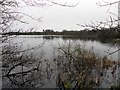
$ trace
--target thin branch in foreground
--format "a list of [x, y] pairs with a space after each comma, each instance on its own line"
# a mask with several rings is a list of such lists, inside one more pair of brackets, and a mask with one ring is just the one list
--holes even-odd
[[97, 5], [101, 7], [106, 6], [110, 6], [114, 4], [116, 4], [120, 1], [111, 2], [110, 4], [110, 2], [106, 2], [102, 1], [106, 4], [101, 4], [101, 2], [98, 2]]
[[79, 2], [75, 4], [69, 5], [66, 3], [63, 4], [55, 2], [51, 0], [47, 0], [47, 1], [57, 5], [68, 7], [74, 7], [78, 5], [79, 3]]
[[103, 60], [107, 58], [109, 56], [119, 51], [120, 51], [120, 49], [118, 49], [116, 50], [112, 52], [111, 52], [103, 58]]
[[8, 74], [2, 77], [12, 77], [10, 76], [14, 77], [15, 75], [22, 74], [27, 74], [33, 71], [38, 70], [38, 66], [37, 68], [33, 68], [27, 71], [20, 72], [16, 73]]

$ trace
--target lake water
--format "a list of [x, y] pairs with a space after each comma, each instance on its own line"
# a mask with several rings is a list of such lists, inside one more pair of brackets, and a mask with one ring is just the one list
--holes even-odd
[[[68, 44], [70, 42], [72, 44], [80, 44], [81, 46], [82, 47], [88, 50], [92, 50], [98, 55], [102, 57], [103, 57], [114, 51], [118, 49], [119, 45], [114, 45], [110, 43], [112, 42], [101, 42], [97, 40], [93, 40], [89, 39], [88, 41], [88, 39], [86, 40], [78, 38], [63, 38], [61, 35], [57, 36], [53, 35], [55, 36], [51, 36], [47, 35], [49, 36], [35, 35], [22, 35], [18, 37], [17, 37], [15, 41], [16, 42], [22, 43], [22, 44], [24, 48], [25, 49], [29, 47], [30, 48], [35, 47], [43, 43], [44, 42], [45, 42], [43, 46], [42, 47], [42, 48], [36, 50], [34, 53], [39, 54], [39, 53], [42, 49], [45, 53], [45, 57], [48, 59], [52, 59], [53, 55], [56, 53], [57, 53], [55, 49], [57, 49], [59, 46], [60, 44], [60, 46]], [[113, 60], [119, 60], [118, 55], [119, 52], [117, 52], [107, 57]]]
[[[45, 59], [52, 63], [54, 58], [55, 58], [57, 54], [58, 56], [58, 51], [57, 51], [59, 47], [59, 46], [68, 45], [69, 42], [74, 45], [77, 44], [81, 45], [81, 47], [87, 49], [87, 50], [95, 52], [95, 54], [99, 56], [100, 57], [104, 57], [109, 54], [109, 53], [117, 50], [119, 46], [120, 45], [116, 45], [111, 42], [100, 41], [98, 40], [88, 39], [72, 38], [64, 38], [63, 36], [59, 35], [55, 36], [54, 34], [54, 36], [44, 35], [21, 35], [19, 36], [14, 39], [14, 43], [17, 43], [18, 45], [22, 45], [22, 49], [24, 50], [29, 48], [30, 49], [34, 47], [36, 47], [32, 50], [30, 51], [33, 52], [35, 56], [39, 57], [41, 54], [42, 51], [44, 54], [44, 58], [42, 59]], [[51, 80], [52, 81], [47, 81], [47, 79], [44, 79], [44, 80], [46, 84], [42, 87], [44, 88], [48, 87], [52, 88], [56, 87], [56, 83], [55, 80], [52, 80], [54, 78], [51, 78]], [[120, 60], [119, 57], [118, 53], [120, 52], [117, 52], [107, 57], [110, 59], [113, 60], [117, 61], [115, 60]], [[105, 87], [108, 85], [104, 82], [103, 82], [100, 87]], [[111, 71], [109, 69], [108, 71], [108, 75], [109, 75]], [[53, 76], [52, 77], [54, 77], [56, 73], [54, 72]], [[39, 46], [40, 44], [40, 48], [37, 47], [35, 46]], [[8, 80], [4, 81], [4, 83], [8, 82], [6, 81]], [[109, 79], [110, 82], [110, 80], [113, 81], [111, 80], [113, 79]], [[116, 79], [114, 82], [116, 83]], [[116, 73], [117, 75], [119, 74], [117, 73]], [[111, 78], [113, 76], [109, 77]], [[44, 66], [43, 67], [44, 69]]]

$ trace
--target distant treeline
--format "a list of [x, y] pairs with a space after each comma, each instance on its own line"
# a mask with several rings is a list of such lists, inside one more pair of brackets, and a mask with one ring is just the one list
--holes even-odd
[[66, 30], [60, 31], [62, 32], [52, 30], [50, 29], [43, 30], [42, 32], [14, 32], [4, 33], [5, 36], [5, 34], [12, 35], [61, 35], [75, 37], [83, 37], [90, 38], [88, 37], [95, 38], [120, 38], [120, 28], [116, 27], [112, 28], [106, 28], [94, 30], [95, 29], [91, 30], [85, 29], [86, 30], [75, 31], [71, 30], [71, 31]]

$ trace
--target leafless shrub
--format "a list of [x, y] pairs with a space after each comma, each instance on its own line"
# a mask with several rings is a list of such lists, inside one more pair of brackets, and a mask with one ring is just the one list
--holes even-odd
[[[57, 59], [58, 70], [59, 69], [60, 69], [58, 73], [57, 84], [59, 88], [71, 88], [75, 89], [82, 88], [97, 88], [102, 84], [100, 83], [106, 82], [109, 77], [110, 77], [109, 75], [114, 75], [117, 71], [117, 67], [118, 63], [117, 61], [113, 61], [107, 58], [100, 57], [96, 56], [95, 52], [91, 51], [91, 50], [89, 51], [83, 48], [82, 49], [80, 45], [71, 44], [70, 41], [67, 46], [59, 47], [59, 49], [61, 52], [60, 56]], [[115, 84], [111, 81], [107, 81], [110, 83], [108, 88], [110, 88], [112, 84]], [[107, 75], [110, 68], [111, 68], [111, 74]], [[118, 79], [114, 76], [112, 76], [113, 80], [117, 80]], [[107, 79], [103, 78], [106, 77], [107, 77]], [[108, 84], [107, 82], [106, 84]]]
[[[52, 78], [50, 76], [53, 73], [52, 70], [51, 66], [48, 61], [43, 58], [44, 57], [44, 53], [41, 53], [40, 56], [37, 56], [31, 52], [30, 51], [30, 50], [25, 51], [21, 52], [20, 50], [22, 50], [22, 46], [21, 48], [16, 44], [10, 44], [8, 47], [8, 45], [3, 47], [3, 53], [4, 53], [2, 58], [3, 62], [2, 67], [3, 68], [2, 73], [3, 85], [3, 89], [4, 87], [5, 89], [7, 84], [7, 88], [31, 88], [31, 87], [35, 88], [36, 87], [40, 87], [44, 85], [45, 84], [44, 80], [49, 76], [49, 78], [48, 79]], [[34, 50], [33, 48], [32, 50]]]
[[[39, 18], [35, 18], [29, 15], [18, 11], [19, 6], [21, 2], [29, 6], [35, 7], [38, 6], [38, 7], [49, 6], [49, 3], [55, 4], [57, 5], [69, 7], [73, 7], [77, 5], [78, 4], [70, 5], [66, 4], [68, 3], [62, 4], [58, 3], [51, 0], [19, 0], [0, 0], [0, 34], [3, 36], [1, 37], [0, 38], [0, 42], [2, 46], [0, 48], [2, 48], [1, 52], [2, 58], [2, 67], [3, 69], [2, 74], [3, 74], [2, 78], [3, 84], [3, 88], [6, 88], [6, 84], [8, 89], [10, 87], [14, 88], [17, 87], [37, 87], [35, 86], [42, 87], [40, 86], [44, 85], [44, 79], [47, 77], [49, 77], [48, 79], [50, 79], [49, 75], [52, 73], [51, 66], [47, 60], [43, 60], [43, 54], [42, 54], [38, 57], [34, 55], [31, 51], [32, 50], [36, 49], [41, 48], [44, 43], [44, 41], [42, 45], [38, 45], [38, 46], [23, 50], [22, 49], [22, 44], [18, 45], [18, 44], [13, 43], [12, 39], [17, 37], [16, 36], [7, 34], [10, 32], [10, 28], [15, 21], [17, 21], [26, 24], [30, 24], [20, 19], [24, 16], [26, 16], [34, 20], [36, 20], [39, 22], [41, 21], [41, 17]], [[30, 30], [27, 31], [31, 32], [31, 30], [35, 30], [33, 26]], [[18, 32], [22, 32], [22, 30], [17, 28]]]

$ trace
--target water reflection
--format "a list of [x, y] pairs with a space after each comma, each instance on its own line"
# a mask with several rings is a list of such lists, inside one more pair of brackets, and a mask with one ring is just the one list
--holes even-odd
[[[70, 86], [68, 85], [70, 84], [66, 83], [66, 79], [68, 77], [70, 77], [76, 74], [78, 76], [85, 68], [85, 72], [89, 75], [92, 73], [95, 74], [94, 72], [98, 71], [103, 73], [106, 75], [110, 75], [112, 69], [107, 71], [105, 68], [106, 71], [101, 71], [101, 67], [100, 69], [94, 67], [97, 70], [94, 70], [93, 71], [93, 67], [90, 67], [91, 68], [90, 72], [86, 72], [89, 71], [88, 68], [84, 67], [86, 63], [87, 62], [84, 62], [83, 66], [79, 65], [79, 64], [83, 63], [83, 62], [72, 64], [67, 64], [66, 61], [66, 56], [60, 56], [60, 53], [58, 53], [59, 44], [61, 46], [69, 45], [67, 44], [70, 42], [74, 45], [80, 44], [80, 48], [83, 48], [89, 50], [87, 51], [91, 51], [91, 50], [97, 55], [100, 57], [101, 56], [103, 57], [109, 53], [107, 52], [111, 52], [116, 50], [119, 44], [116, 45], [110, 42], [106, 41], [101, 42], [99, 39], [99, 41], [95, 39], [87, 39], [73, 38], [75, 39], [69, 38], [65, 38], [62, 36], [44, 36], [36, 35], [32, 36], [31, 35], [27, 36], [20, 36], [16, 38], [14, 42], [18, 43], [19, 42], [25, 42], [21, 45], [23, 45], [23, 50], [29, 48], [34, 47], [38, 45], [41, 45], [45, 40], [45, 42], [41, 48], [34, 49], [31, 51], [27, 53], [30, 53], [26, 55], [27, 57], [24, 56], [24, 58], [20, 59], [21, 58], [21, 54], [17, 54], [17, 61], [15, 60], [15, 62], [12, 61], [12, 65], [11, 62], [7, 62], [8, 67], [5, 67], [5, 69], [3, 75], [3, 76], [8, 75], [6, 79], [6, 77], [3, 78], [3, 87], [5, 87], [7, 85], [12, 88], [17, 87], [51, 87], [56, 88], [54, 87], [58, 86], [60, 87], [64, 82], [65, 81], [66, 85], [65, 83], [63, 86], [65, 85]], [[118, 60], [118, 53], [112, 54], [114, 55], [109, 56], [109, 59], [114, 60]], [[8, 74], [8, 72], [15, 64], [19, 64], [11, 73], [9, 72]], [[12, 60], [16, 59], [12, 56], [4, 59], [8, 61], [10, 60]], [[30, 59], [31, 55], [30, 52], [33, 53], [34, 53], [34, 56], [38, 59]], [[78, 82], [73, 82], [72, 85], [77, 85]], [[93, 78], [93, 79], [98, 80], [98, 76], [94, 77]], [[26, 64], [21, 64], [24, 60], [28, 60], [24, 63]], [[100, 87], [105, 87], [103, 83], [102, 83]], [[65, 80], [60, 80], [61, 77], [65, 78]], [[3, 61], [3, 65], [6, 64], [6, 61]], [[99, 63], [95, 65], [99, 67]], [[21, 71], [25, 73], [21, 73], [17, 71]], [[41, 59], [40, 55], [41, 56], [42, 54], [43, 58]], [[72, 78], [68, 81], [73, 81]], [[69, 59], [72, 57], [68, 55]], [[114, 66], [111, 68], [115, 68], [117, 66]], [[23, 52], [22, 57], [25, 55]], [[73, 77], [74, 80], [75, 79], [77, 77]], [[94, 66], [89, 64], [93, 63], [91, 63], [88, 64], [91, 66]], [[43, 51], [45, 53], [40, 53]], [[57, 78], [58, 80], [56, 81], [55, 79]], [[18, 50], [16, 49], [11, 49], [14, 50]], [[17, 75], [13, 74], [16, 73], [17, 73]], [[65, 54], [63, 53], [63, 55], [67, 55]], [[34, 62], [31, 60], [35, 60]], [[114, 62], [110, 62], [108, 63], [112, 63]], [[89, 85], [88, 83], [85, 85]], [[64, 51], [69, 51], [67, 50], [66, 50]], [[85, 79], [84, 77], [83, 81]], [[61, 69], [62, 67], [62, 71]]]

